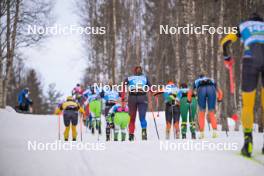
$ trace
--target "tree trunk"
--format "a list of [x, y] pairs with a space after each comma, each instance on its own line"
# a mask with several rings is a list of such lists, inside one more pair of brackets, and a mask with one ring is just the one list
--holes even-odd
[[113, 15], [112, 13], [113, 17], [112, 15], [113, 20], [112, 18], [113, 22], [113, 33], [112, 48], [113, 46], [112, 51], [112, 60], [111, 64], [112, 74], [112, 80], [114, 85], [116, 81], [115, 80], [115, 65], [116, 49], [116, 1], [114, 0], [112, 1], [113, 5], [113, 10], [112, 8]]

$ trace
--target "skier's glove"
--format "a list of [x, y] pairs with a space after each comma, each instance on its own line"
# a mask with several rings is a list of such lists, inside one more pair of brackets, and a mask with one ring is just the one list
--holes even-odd
[[224, 63], [225, 67], [229, 69], [231, 66], [232, 68], [233, 63], [233, 59], [229, 56], [225, 56], [224, 59]]
[[223, 93], [221, 89], [219, 88], [218, 87], [217, 94], [217, 100], [218, 102], [222, 102], [223, 98]]
[[115, 129], [114, 128], [114, 123], [110, 122], [112, 123], [109, 123], [109, 128]]

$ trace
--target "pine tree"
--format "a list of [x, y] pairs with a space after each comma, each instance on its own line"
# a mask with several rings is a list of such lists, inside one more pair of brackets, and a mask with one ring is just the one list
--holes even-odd
[[63, 95], [63, 94], [56, 90], [56, 84], [54, 83], [50, 83], [52, 84], [49, 84], [47, 93], [46, 102], [48, 106], [47, 113], [53, 113], [54, 111], [54, 110], [58, 104], [60, 102]]

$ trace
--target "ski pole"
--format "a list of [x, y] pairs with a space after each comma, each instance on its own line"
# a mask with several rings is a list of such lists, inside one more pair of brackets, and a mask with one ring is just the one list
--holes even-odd
[[[150, 110], [151, 109], [154, 122], [155, 128], [157, 135], [159, 141], [160, 137], [159, 139], [159, 133], [156, 120], [156, 116], [155, 118], [153, 107], [151, 102]], [[151, 101], [152, 101], [151, 97], [150, 100]], [[149, 93], [149, 95], [150, 95], [150, 94]]]
[[82, 113], [80, 116], [80, 130], [81, 140], [82, 142]]
[[58, 116], [58, 140], [60, 140], [60, 135], [61, 137], [60, 132], [60, 113]]
[[[160, 140], [157, 126], [156, 119], [156, 118], [154, 114], [153, 106], [151, 105], [150, 107], [152, 114], [154, 122], [155, 128], [157, 135], [159, 141], [159, 138]], [[151, 98], [150, 99], [149, 97], [150, 101], [152, 101]]]
[[233, 62], [232, 60], [228, 66], [229, 73], [230, 85], [230, 90], [231, 94], [234, 94], [235, 90], [235, 87], [233, 75]]
[[[236, 96], [235, 85], [233, 70], [234, 61], [233, 57], [230, 62], [227, 67], [228, 67], [229, 71], [230, 87], [230, 91], [232, 95], [233, 93], [234, 102], [234, 106], [235, 112], [232, 116], [232, 117], [236, 117], [236, 118], [238, 117], [237, 112], [238, 111], [237, 108]], [[235, 130], [238, 130], [238, 124], [236, 121]]]
[[210, 126], [210, 118], [208, 116], [208, 111], [207, 109], [206, 118], [207, 122], [209, 131], [211, 131]]

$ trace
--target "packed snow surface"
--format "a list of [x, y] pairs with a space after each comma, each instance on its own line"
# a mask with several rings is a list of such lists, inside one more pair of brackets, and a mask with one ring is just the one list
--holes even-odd
[[[78, 142], [73, 142], [73, 149], [60, 147], [66, 144], [62, 141], [58, 141], [58, 116], [50, 115], [39, 115], [19, 114], [9, 107], [5, 109], [0, 109], [0, 120], [1, 124], [0, 131], [0, 176], [67, 176], [117, 176], [121, 175], [132, 176], [136, 175], [149, 176], [171, 175], [186, 176], [192, 175], [211, 176], [263, 176], [264, 170], [264, 155], [261, 154], [261, 149], [263, 145], [263, 134], [258, 133], [254, 133], [254, 159], [246, 159], [238, 154], [243, 143], [243, 137], [242, 132], [238, 132], [230, 131], [228, 138], [225, 132], [218, 131], [219, 137], [214, 140], [211, 136], [211, 132], [207, 128], [205, 140], [191, 140], [189, 132], [186, 140], [179, 139], [174, 140], [172, 135], [170, 140], [165, 141], [165, 125], [164, 112], [160, 112], [160, 116], [157, 119], [158, 130], [160, 135], [160, 142], [157, 137], [151, 112], [147, 114], [148, 128], [148, 141], [141, 141], [140, 132], [140, 124], [137, 120], [136, 137], [135, 142], [105, 142], [104, 128], [102, 136], [94, 135], [82, 125], [83, 142], [80, 142], [80, 126], [78, 126]], [[216, 146], [223, 146], [224, 144], [229, 151], [218, 151]], [[62, 118], [60, 118], [61, 126], [61, 139], [63, 139], [63, 133], [64, 127]], [[233, 125], [231, 119], [228, 124]], [[206, 146], [201, 150], [202, 144]], [[66, 145], [71, 144], [71, 142], [67, 142]]]

